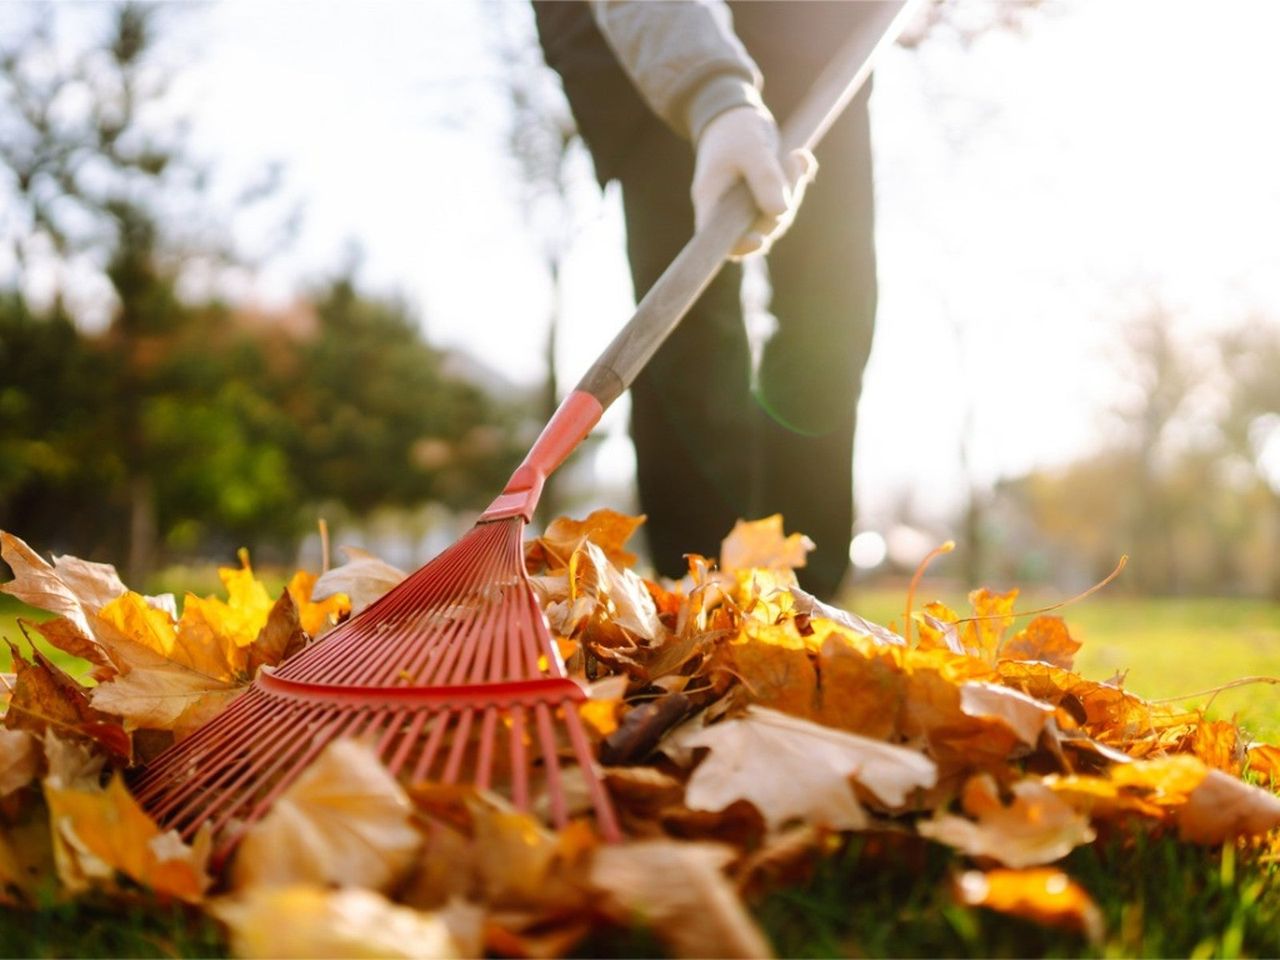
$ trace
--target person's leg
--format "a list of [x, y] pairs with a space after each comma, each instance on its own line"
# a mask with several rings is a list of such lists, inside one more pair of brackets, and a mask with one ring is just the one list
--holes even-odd
[[852, 460], [857, 403], [872, 337], [876, 300], [872, 185], [866, 89], [833, 127], [816, 152], [821, 166], [791, 229], [770, 252], [768, 263], [773, 293], [770, 310], [778, 319], [778, 330], [763, 350], [755, 391], [765, 415], [761, 431], [762, 479], [759, 513], [782, 512], [788, 528], [808, 534], [818, 545], [800, 576], [802, 585], [821, 596], [832, 597], [846, 573], [853, 520]]
[[[631, 387], [631, 432], [637, 455], [637, 480], [651, 557], [658, 573], [678, 578], [687, 568], [682, 556], [688, 552], [717, 557], [720, 541], [749, 509], [753, 466], [750, 361], [740, 303], [741, 269], [730, 263], [700, 299]], [[693, 163], [692, 148], [655, 119], [620, 166], [629, 259], [636, 296], [642, 297], [691, 236], [694, 222], [688, 193]]]

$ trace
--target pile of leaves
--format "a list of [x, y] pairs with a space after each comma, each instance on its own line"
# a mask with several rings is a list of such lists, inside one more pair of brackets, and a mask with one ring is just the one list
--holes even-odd
[[[277, 665], [396, 584], [404, 574], [363, 553], [319, 578], [300, 572], [274, 600], [247, 563], [221, 572], [228, 598], [146, 597], [128, 590], [111, 567], [62, 556], [49, 563], [16, 537], [0, 534], [15, 579], [0, 588], [55, 617], [22, 629], [93, 665], [84, 684], [35, 649], [12, 648], [14, 668], [0, 740], [0, 902], [28, 908], [55, 896], [157, 897], [185, 902], [218, 918], [241, 956], [558, 956], [579, 948], [602, 930], [644, 924], [674, 955], [764, 956], [771, 948], [748, 907], [761, 895], [802, 878], [852, 834], [953, 848], [969, 865], [948, 879], [954, 900], [1070, 928], [1096, 943], [1104, 936], [1102, 913], [1058, 862], [1101, 837], [1142, 836], [1173, 843], [1248, 845], [1262, 859], [1280, 856], [1280, 748], [1247, 742], [1240, 729], [1073, 672], [1077, 642], [1059, 616], [1015, 614], [1016, 592], [973, 591], [967, 618], [937, 603], [905, 611], [900, 633], [821, 603], [801, 590], [794, 575], [811, 545], [775, 517], [735, 527], [716, 561], [691, 555], [688, 576], [678, 584], [643, 579], [624, 546], [642, 520], [600, 510], [581, 522], [562, 518], [526, 545], [526, 565], [568, 673], [590, 692], [580, 709], [599, 759], [596, 771], [569, 770], [575, 817], [560, 831], [475, 787], [397, 782], [361, 740], [339, 740], [328, 746], [248, 832], [226, 869], [210, 873], [208, 833], [184, 839], [160, 828], [134, 800], [127, 785], [159, 751], [227, 707], [264, 667]], [[627, 839], [602, 844], [590, 816], [584, 777], [602, 776]]]

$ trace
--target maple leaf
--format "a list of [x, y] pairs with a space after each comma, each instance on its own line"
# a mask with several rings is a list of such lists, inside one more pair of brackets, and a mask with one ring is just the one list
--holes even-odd
[[631, 922], [638, 916], [680, 957], [767, 957], [773, 955], [767, 941], [746, 910], [722, 869], [737, 856], [732, 848], [717, 844], [656, 840], [602, 847], [595, 855], [591, 870], [592, 885], [622, 922]]
[[790, 570], [805, 566], [806, 554], [814, 548], [813, 542], [806, 536], [796, 533], [787, 536], [783, 535], [783, 519], [780, 513], [755, 521], [739, 520], [721, 545], [720, 568], [727, 573], [743, 570]]
[[962, 795], [962, 807], [973, 819], [938, 811], [932, 819], [920, 821], [916, 828], [921, 835], [953, 847], [971, 856], [989, 857], [1011, 867], [1027, 867], [1050, 863], [1063, 857], [1076, 847], [1095, 839], [1088, 820], [1037, 779], [1025, 779], [1012, 785], [1012, 802], [1007, 806], [1001, 801], [995, 781], [991, 776], [984, 774], [969, 778]]
[[993, 592], [986, 588], [980, 588], [969, 593], [969, 600], [974, 612], [973, 618], [966, 621], [961, 632], [961, 643], [968, 654], [991, 661], [995, 659], [1001, 648], [1005, 631], [1013, 622], [1013, 608], [1019, 593], [1016, 588], [1002, 594]]
[[580, 521], [562, 516], [552, 521], [543, 534], [525, 545], [526, 566], [533, 570], [543, 569], [551, 571], [567, 568], [573, 555], [588, 541], [600, 549], [611, 563], [621, 568], [631, 567], [636, 561], [635, 555], [622, 549], [624, 545], [645, 521], [645, 516], [629, 516], [607, 509], [601, 509], [592, 512], [585, 520]]
[[1056, 869], [1037, 868], [1021, 870], [966, 871], [955, 878], [953, 889], [956, 899], [967, 906], [982, 907], [1048, 925], [1064, 927], [1082, 932], [1095, 946], [1102, 941], [1106, 929], [1101, 912], [1090, 896], [1064, 873]]
[[900, 667], [892, 658], [859, 650], [839, 636], [829, 635], [825, 641], [818, 662], [818, 672], [821, 678], [820, 706], [815, 719], [826, 725], [881, 740], [889, 740], [897, 733], [899, 714], [905, 694], [906, 679]]
[[1249, 771], [1256, 775], [1263, 783], [1270, 786], [1273, 791], [1280, 791], [1280, 748], [1274, 745], [1260, 743], [1250, 745], [1246, 751], [1246, 760]]
[[311, 591], [311, 600], [316, 601], [346, 597], [351, 615], [357, 614], [403, 580], [406, 573], [365, 551], [354, 547], [344, 547], [340, 550], [347, 559], [344, 564], [322, 574], [314, 584]]
[[207, 832], [198, 836], [194, 847], [183, 844], [176, 831], [162, 832], [129, 793], [118, 773], [105, 789], [81, 789], [58, 786], [46, 780], [44, 790], [54, 841], [54, 854], [60, 879], [69, 890], [77, 893], [97, 884], [110, 885], [117, 871], [162, 895], [168, 895], [191, 901], [199, 900], [209, 881], [204, 869], [210, 847]]
[[1075, 654], [1081, 646], [1080, 642], [1071, 637], [1065, 621], [1061, 617], [1044, 615], [1036, 617], [1001, 648], [998, 654], [1002, 659], [1045, 662], [1068, 670], [1072, 667]]
[[34, 779], [39, 768], [40, 756], [36, 739], [26, 730], [0, 729], [0, 799], [25, 786]]
[[11, 659], [15, 674], [8, 709], [4, 717], [5, 728], [26, 730], [42, 736], [49, 728], [93, 739], [117, 758], [127, 761], [131, 756], [131, 742], [124, 730], [106, 714], [91, 705], [88, 691], [36, 649], [32, 649], [32, 658], [29, 662], [14, 644], [10, 643]]
[[298, 883], [338, 883], [384, 889], [397, 880], [409, 866], [423, 841], [411, 822], [412, 809], [407, 795], [369, 747], [350, 739], [335, 739], [276, 801], [268, 814], [245, 833], [232, 868], [233, 884], [238, 888], [254, 885], [283, 886]]
[[247, 650], [246, 671], [252, 678], [262, 666], [275, 666], [304, 647], [308, 640], [308, 634], [303, 625], [297, 603], [291, 590], [286, 588], [272, 607], [265, 623]]
[[712, 753], [693, 772], [686, 789], [685, 805], [695, 810], [721, 811], [736, 800], [746, 800], [756, 807], [772, 830], [794, 818], [836, 829], [855, 829], [865, 826], [867, 818], [850, 785], [850, 776], [889, 808], [901, 807], [913, 790], [934, 785], [937, 771], [932, 761], [915, 751], [833, 729], [765, 708], [753, 707], [740, 719], [728, 720], [679, 737], [682, 748], [709, 747]]
[[125, 590], [113, 568], [99, 564], [93, 564], [66, 557], [56, 559], [52, 565], [45, 561], [21, 539], [0, 530], [0, 556], [14, 572], [14, 579], [0, 586], [0, 590], [34, 607], [57, 615], [70, 625], [49, 637], [55, 644], [59, 638], [73, 647], [67, 651], [97, 662], [107, 660], [101, 645], [112, 627], [101, 622], [96, 616], [101, 607]]
[[228, 927], [235, 956], [243, 958], [371, 958], [405, 958], [409, 960], [442, 960], [482, 956], [482, 912], [477, 908], [459, 903], [434, 913], [423, 913], [392, 903], [374, 891], [349, 887], [333, 891], [320, 886], [296, 885], [283, 887], [254, 888], [212, 903], [211, 912]]

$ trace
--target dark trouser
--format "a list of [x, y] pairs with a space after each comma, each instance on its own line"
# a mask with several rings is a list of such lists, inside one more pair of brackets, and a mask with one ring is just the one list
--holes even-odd
[[[652, 559], [659, 573], [675, 577], [686, 571], [685, 552], [715, 556], [735, 520], [783, 513], [788, 531], [806, 532], [818, 545], [800, 579], [804, 587], [822, 596], [832, 596], [846, 573], [853, 518], [852, 461], [856, 406], [871, 342], [876, 296], [867, 100], [865, 91], [831, 130], [817, 152], [821, 168], [790, 231], [771, 251], [768, 261], [777, 331], [765, 346], [754, 381], [740, 303], [741, 267], [728, 264], [632, 387], [631, 431], [637, 452], [639, 491]], [[689, 190], [693, 166], [691, 147], [654, 118], [618, 169], [627, 226], [628, 252], [637, 298], [645, 293], [687, 240], [693, 224]]]

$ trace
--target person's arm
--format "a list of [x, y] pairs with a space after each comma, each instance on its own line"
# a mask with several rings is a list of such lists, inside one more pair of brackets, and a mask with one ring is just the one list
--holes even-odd
[[696, 143], [707, 124], [725, 110], [745, 106], [762, 108], [760, 71], [732, 30], [730, 13], [724, 3], [695, 0], [592, 0], [591, 9], [598, 26], [622, 67], [647, 103], [676, 133]]
[[736, 257], [763, 251], [784, 231], [801, 200], [803, 188], [817, 167], [807, 150], [788, 157], [786, 172], [779, 158], [778, 127], [760, 95], [761, 73], [732, 29], [732, 18], [723, 0], [592, 0], [591, 7], [597, 24], [619, 62], [647, 103], [675, 132], [692, 140], [697, 151], [691, 191], [696, 227], [702, 227], [722, 194], [740, 178], [745, 180], [763, 217], [733, 252]]

